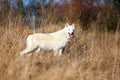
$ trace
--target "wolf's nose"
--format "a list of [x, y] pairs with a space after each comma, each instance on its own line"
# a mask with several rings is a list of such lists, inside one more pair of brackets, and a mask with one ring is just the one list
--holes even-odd
[[74, 33], [73, 31], [71, 35], [75, 34]]

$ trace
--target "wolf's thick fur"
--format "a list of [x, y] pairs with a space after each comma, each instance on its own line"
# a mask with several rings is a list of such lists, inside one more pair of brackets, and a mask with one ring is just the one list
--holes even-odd
[[32, 51], [34, 51], [38, 53], [40, 50], [41, 49], [48, 50], [52, 50], [54, 51], [54, 55], [56, 55], [60, 56], [62, 54], [62, 50], [65, 46], [66, 44], [69, 40], [69, 39], [73, 37], [73, 35], [75, 28], [74, 24], [73, 23], [70, 27], [67, 23], [64, 28], [56, 32], [46, 34], [40, 33], [33, 34], [28, 36], [26, 44], [27, 45], [26, 49], [21, 52], [20, 51], [20, 55], [23, 55]]

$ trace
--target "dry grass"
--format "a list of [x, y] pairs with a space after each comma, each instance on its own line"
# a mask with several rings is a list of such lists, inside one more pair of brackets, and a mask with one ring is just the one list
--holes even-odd
[[[32, 33], [33, 33], [33, 31], [21, 25], [21, 28], [20, 25], [17, 27], [7, 27], [0, 26], [0, 80], [119, 80], [120, 78], [120, 36], [118, 31], [116, 34], [112, 33], [103, 32], [98, 32], [97, 30], [93, 29], [89, 31], [85, 32], [81, 30], [81, 27], [77, 24], [76, 23], [76, 28], [75, 39], [68, 43], [66, 46], [62, 56], [60, 57], [54, 57], [52, 53], [53, 52], [41, 51], [39, 55], [36, 56], [36, 54], [32, 53], [22, 56], [19, 55], [19, 52], [25, 48], [25, 40], [28, 35]], [[42, 27], [38, 28], [36, 32], [52, 32], [60, 29], [64, 27], [64, 23], [59, 23], [61, 24], [52, 25], [54, 24], [49, 24], [49, 26], [45, 25], [42, 25]]]

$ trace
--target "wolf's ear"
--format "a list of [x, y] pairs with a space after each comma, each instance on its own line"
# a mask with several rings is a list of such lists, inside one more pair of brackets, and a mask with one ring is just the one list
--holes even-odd
[[72, 26], [75, 27], [75, 24], [73, 22]]
[[65, 25], [65, 27], [68, 27], [69, 26], [67, 22]]

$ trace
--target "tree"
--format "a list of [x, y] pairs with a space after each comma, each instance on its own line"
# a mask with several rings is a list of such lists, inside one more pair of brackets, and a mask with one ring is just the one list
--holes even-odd
[[120, 0], [113, 0], [113, 3], [118, 10], [119, 12], [120, 10]]

